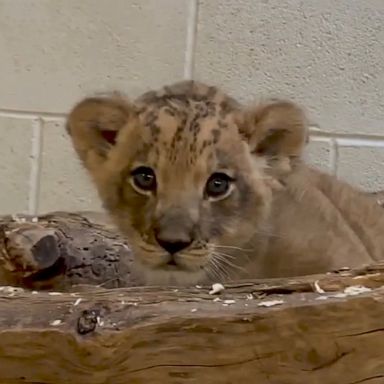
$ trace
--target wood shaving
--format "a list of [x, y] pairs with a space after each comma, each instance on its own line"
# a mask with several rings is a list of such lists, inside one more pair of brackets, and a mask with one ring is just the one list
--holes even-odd
[[25, 217], [21, 217], [17, 215], [12, 215], [12, 220], [17, 223], [26, 223], [27, 219]]
[[282, 300], [271, 300], [269, 301], [265, 301], [258, 303], [258, 306], [267, 307], [271, 307], [276, 305], [280, 305], [284, 303], [284, 301]]
[[362, 293], [370, 292], [372, 289], [362, 286], [351, 286], [346, 288], [345, 287], [344, 293], [348, 295], [355, 296], [353, 295], [358, 295]]
[[104, 326], [104, 322], [98, 315], [97, 319], [97, 323], [100, 327]]
[[51, 326], [58, 326], [62, 324], [62, 320], [58, 319], [59, 320], [55, 320], [50, 323]]
[[328, 297], [335, 298], [344, 298], [348, 296], [346, 293], [339, 293], [335, 294]]
[[225, 290], [225, 288], [222, 284], [218, 283], [216, 283], [212, 285], [212, 289], [209, 292], [210, 295], [212, 295], [220, 293]]
[[322, 294], [326, 292], [319, 286], [319, 282], [318, 280], [314, 282], [314, 287], [316, 292], [320, 294]]
[[363, 279], [370, 278], [382, 275], [379, 273], [373, 273], [369, 274], [360, 276], [356, 276], [352, 278], [354, 279]]
[[82, 300], [82, 298], [78, 298], [74, 303], [73, 305], [75, 306], [79, 305]]
[[362, 286], [351, 286], [346, 288], [345, 288], [343, 293], [339, 293], [331, 296], [331, 297], [338, 298], [343, 298], [349, 296], [355, 296], [364, 293], [370, 292], [371, 290], [372, 289]]
[[17, 293], [21, 293], [25, 291], [24, 290], [23, 288], [8, 286], [0, 286], [0, 292], [1, 292], [13, 295]]
[[327, 296], [329, 297], [334, 298], [344, 298], [350, 296], [355, 296], [360, 294], [365, 293], [372, 291], [370, 288], [362, 286], [352, 286], [345, 288], [343, 292], [338, 293], [331, 295]]

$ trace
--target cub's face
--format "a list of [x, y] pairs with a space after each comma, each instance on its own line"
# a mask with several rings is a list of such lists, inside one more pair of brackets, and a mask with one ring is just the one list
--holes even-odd
[[[300, 110], [290, 103], [277, 102], [251, 110], [243, 110], [235, 101], [213, 88], [198, 83], [188, 82], [174, 85], [159, 92], [146, 94], [132, 105], [119, 98], [87, 99], [75, 107], [68, 120], [68, 128], [78, 154], [93, 177], [104, 205], [114, 218], [120, 229], [128, 238], [134, 251], [137, 263], [142, 269], [149, 283], [190, 284], [205, 280], [224, 279], [241, 272], [243, 261], [256, 251], [257, 243], [252, 241], [258, 233], [262, 232], [269, 215], [274, 186], [279, 184], [278, 177], [271, 172], [279, 164], [296, 156], [305, 139], [303, 120]], [[296, 131], [291, 132], [293, 125]]]

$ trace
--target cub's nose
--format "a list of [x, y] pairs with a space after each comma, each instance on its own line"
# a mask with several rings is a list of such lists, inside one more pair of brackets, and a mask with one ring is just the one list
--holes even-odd
[[159, 245], [170, 254], [174, 254], [181, 251], [185, 249], [192, 243], [192, 239], [171, 239], [163, 238], [158, 235], [156, 235], [156, 239]]
[[154, 224], [153, 230], [154, 232], [154, 236], [158, 244], [171, 255], [175, 254], [185, 249], [190, 246], [194, 239], [194, 225], [193, 221], [186, 217], [183, 211], [181, 212], [177, 211], [176, 213], [161, 216]]

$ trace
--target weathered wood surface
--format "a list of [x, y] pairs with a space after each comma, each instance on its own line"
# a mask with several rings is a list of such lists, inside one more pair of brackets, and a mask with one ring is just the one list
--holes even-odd
[[[331, 274], [293, 279], [246, 282], [230, 285], [219, 295], [208, 295], [209, 286], [186, 289], [162, 289], [154, 287], [109, 289], [79, 286], [76, 293], [28, 292], [4, 288], [0, 290], [0, 383], [53, 383], [110, 384], [142, 383], [149, 384], [217, 383], [330, 384], [384, 383], [384, 264], [356, 271], [343, 271]], [[365, 286], [355, 291], [345, 287]]]

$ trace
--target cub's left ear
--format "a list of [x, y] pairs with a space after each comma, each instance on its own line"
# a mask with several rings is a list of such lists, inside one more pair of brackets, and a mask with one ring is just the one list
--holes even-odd
[[115, 94], [105, 97], [95, 97], [87, 98], [75, 105], [69, 114], [67, 121], [66, 129], [69, 134], [73, 145], [79, 157], [87, 169], [92, 172], [106, 161], [110, 152], [116, 144], [120, 133], [126, 126], [128, 122], [133, 120], [135, 113], [134, 107], [120, 95]]
[[273, 100], [268, 102], [246, 110], [239, 128], [240, 133], [249, 144], [250, 150], [253, 154], [266, 157], [267, 162], [271, 167], [276, 168], [283, 172], [291, 170], [292, 160], [299, 158], [303, 151], [304, 146], [308, 141], [308, 124], [307, 119], [303, 111], [299, 106], [292, 102], [283, 100]]

